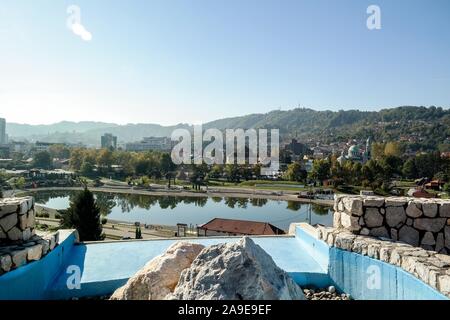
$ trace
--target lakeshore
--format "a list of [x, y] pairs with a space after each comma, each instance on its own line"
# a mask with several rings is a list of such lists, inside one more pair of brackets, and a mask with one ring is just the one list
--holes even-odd
[[[300, 199], [294, 194], [288, 194], [275, 191], [258, 191], [246, 189], [224, 188], [226, 190], [211, 189], [206, 192], [193, 192], [186, 190], [147, 190], [119, 187], [102, 187], [100, 188], [89, 188], [94, 192], [109, 194], [115, 194], [123, 196], [132, 196], [169, 197], [185, 197], [209, 199], [216, 198], [265, 199], [272, 201], [293, 202], [300, 204], [316, 204], [322, 206], [328, 207], [332, 205], [331, 201], [315, 199]], [[113, 215], [113, 218], [108, 218], [107, 223], [102, 226], [107, 239], [114, 240], [126, 239], [130, 238], [134, 240], [136, 227], [134, 222], [129, 219], [123, 219]], [[134, 221], [141, 221], [142, 238], [145, 239], [174, 237], [178, 232], [176, 224], [182, 221], [176, 221], [173, 223], [162, 221], [144, 221], [137, 219]], [[53, 229], [57, 229], [59, 225], [58, 212], [56, 209], [61, 209], [57, 206], [47, 205], [43, 203], [36, 203], [37, 222], [44, 228]], [[53, 187], [51, 188], [41, 188], [26, 190], [19, 192], [30, 194], [44, 192], [75, 192], [83, 189], [80, 187], [73, 187], [67, 188]], [[195, 225], [191, 228], [187, 228], [186, 236], [197, 236]], [[267, 222], [264, 218], [248, 218], [248, 220], [263, 220]], [[229, 215], [217, 213], [217, 217], [226, 217]], [[208, 219], [203, 220], [195, 223], [206, 223]], [[186, 214], [192, 214], [192, 212], [187, 211]]]

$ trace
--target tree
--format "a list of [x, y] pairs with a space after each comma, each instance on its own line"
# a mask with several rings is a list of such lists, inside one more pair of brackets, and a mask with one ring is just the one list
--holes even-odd
[[400, 143], [396, 142], [387, 142], [384, 149], [384, 155], [387, 156], [391, 156], [400, 157], [403, 153]]
[[84, 150], [80, 148], [75, 148], [77, 149], [72, 149], [70, 155], [70, 166], [72, 169], [77, 171], [80, 170], [81, 166], [83, 162], [84, 156]]
[[51, 145], [49, 148], [49, 152], [53, 158], [65, 159], [70, 158], [70, 149], [65, 146], [62, 144], [54, 144], [56, 145]]
[[108, 149], [101, 149], [97, 157], [97, 164], [104, 174], [108, 173], [110, 169], [113, 164], [113, 153]]
[[141, 227], [140, 229], [140, 227], [136, 227], [135, 232], [135, 239], [142, 239]]
[[316, 160], [314, 161], [312, 170], [311, 175], [314, 179], [319, 181], [323, 183], [323, 181], [329, 179], [330, 177], [331, 169], [331, 165], [329, 161], [324, 159], [320, 159], [322, 160]]
[[94, 163], [93, 163], [87, 158], [86, 157], [83, 161], [83, 162], [80, 169], [80, 173], [85, 176], [92, 176], [94, 172]]
[[71, 202], [67, 212], [62, 216], [61, 227], [66, 228], [73, 228], [77, 229], [81, 241], [98, 241], [103, 239], [100, 210], [95, 200], [92, 192], [85, 187], [85, 189], [77, 194]]
[[35, 168], [44, 169], [49, 169], [52, 167], [53, 163], [52, 158], [49, 152], [45, 151], [43, 151], [35, 154], [33, 158], [33, 165]]
[[299, 162], [294, 162], [290, 164], [289, 164], [286, 172], [285, 175], [286, 178], [291, 181], [296, 181], [298, 182], [306, 180], [307, 174], [306, 170], [304, 170]]
[[403, 176], [409, 179], [414, 179], [418, 177], [418, 174], [414, 159], [415, 158], [409, 158], [403, 165], [402, 172]]

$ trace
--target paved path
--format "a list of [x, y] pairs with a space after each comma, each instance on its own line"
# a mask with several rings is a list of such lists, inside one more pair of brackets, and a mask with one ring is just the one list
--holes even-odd
[[[333, 200], [312, 199], [304, 199], [298, 198], [295, 192], [291, 191], [263, 190], [240, 188], [232, 188], [220, 187], [208, 188], [208, 192], [194, 192], [185, 190], [181, 191], [177, 190], [170, 190], [160, 189], [150, 190], [131, 188], [96, 187], [91, 187], [90, 191], [100, 192], [145, 195], [164, 195], [196, 197], [225, 197], [248, 198], [261, 198], [274, 200], [291, 201], [306, 203], [311, 203], [328, 206], [332, 206], [334, 202]], [[77, 191], [83, 189], [80, 187], [51, 187], [49, 188], [28, 189], [29, 192], [38, 191], [50, 191], [73, 190]]]

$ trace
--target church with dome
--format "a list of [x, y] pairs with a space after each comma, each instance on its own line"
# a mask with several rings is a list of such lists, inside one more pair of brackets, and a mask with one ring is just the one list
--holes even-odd
[[371, 157], [371, 142], [372, 144], [370, 137], [366, 140], [365, 148], [360, 148], [360, 146], [356, 145], [351, 145], [348, 150], [347, 154], [345, 154], [343, 150], [341, 156], [337, 158], [337, 161], [342, 165], [347, 161], [366, 163]]

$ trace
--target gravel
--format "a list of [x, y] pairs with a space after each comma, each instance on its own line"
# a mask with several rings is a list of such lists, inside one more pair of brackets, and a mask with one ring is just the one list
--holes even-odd
[[310, 288], [304, 288], [303, 291], [307, 300], [351, 300], [351, 296], [349, 294], [343, 293], [338, 293], [335, 287], [331, 286], [327, 288], [318, 289]]

